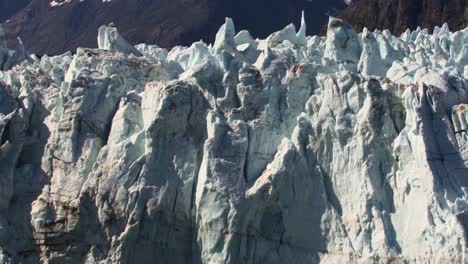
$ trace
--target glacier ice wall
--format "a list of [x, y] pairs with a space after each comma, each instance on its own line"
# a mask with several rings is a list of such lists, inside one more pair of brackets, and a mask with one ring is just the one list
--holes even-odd
[[112, 25], [100, 28], [98, 37], [99, 49], [82, 49], [56, 57], [27, 55], [20, 44], [16, 52], [0, 47], [0, 195], [0, 263], [466, 263], [467, 259], [468, 197], [468, 29], [452, 33], [445, 25], [432, 33], [419, 29], [396, 37], [385, 31], [355, 33], [350, 26], [337, 19], [330, 18], [327, 37], [305, 36], [305, 22], [298, 31], [291, 25], [263, 40], [254, 39], [246, 30], [237, 33], [230, 18], [220, 29], [212, 46], [199, 41], [188, 47], [176, 47], [169, 51], [152, 45], [131, 46]]

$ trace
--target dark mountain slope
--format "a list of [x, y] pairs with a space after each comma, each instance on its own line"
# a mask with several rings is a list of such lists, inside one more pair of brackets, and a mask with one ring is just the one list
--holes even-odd
[[32, 1], [30, 0], [0, 0], [0, 23], [5, 21], [9, 18], [14, 15]]
[[[175, 45], [188, 45], [193, 42], [202, 39], [208, 42], [213, 42], [215, 33], [226, 17], [233, 17], [237, 30], [248, 29], [254, 37], [263, 37], [282, 28], [293, 21], [298, 26], [301, 11], [305, 10], [309, 34], [318, 34], [327, 21], [329, 14], [338, 16], [351, 24], [359, 31], [364, 27], [371, 29], [389, 29], [395, 34], [399, 34], [408, 28], [414, 29], [418, 26], [430, 29], [447, 21], [452, 31], [468, 26], [468, 0], [354, 0], [352, 5], [346, 7], [343, 0], [133, 0], [113, 0], [105, 3], [101, 0], [72, 0], [61, 5], [52, 7], [49, 0], [33, 0], [29, 5], [3, 24], [8, 38], [13, 39], [20, 36], [30, 52], [41, 54], [57, 54], [80, 47], [95, 47], [97, 30], [101, 25], [114, 22], [124, 36], [133, 44], [142, 43], [158, 44], [163, 47], [171, 47]], [[6, 14], [6, 10], [14, 9], [11, 3], [15, 3], [14, 7], [18, 8], [31, 0], [0, 0], [0, 5], [7, 6], [0, 14]]]
[[339, 12], [339, 17], [349, 22], [359, 31], [364, 27], [372, 30], [376, 29], [388, 29], [395, 34], [399, 34], [405, 31], [407, 28], [414, 29], [419, 26], [423, 28], [433, 29], [435, 26], [439, 26], [446, 22], [449, 24], [450, 29], [457, 30], [468, 26], [468, 0], [359, 0], [354, 2], [351, 6]]
[[322, 25], [326, 22], [328, 14], [337, 8], [341, 8], [345, 6], [342, 0], [324, 0], [311, 2], [303, 0], [152, 0], [113, 0], [107, 3], [96, 0], [86, 0], [82, 2], [75, 0], [52, 8], [46, 0], [34, 0], [31, 4], [15, 16], [5, 27], [9, 37], [21, 36], [26, 47], [30, 52], [56, 54], [81, 46], [90, 47], [95, 47], [97, 30], [99, 26], [112, 22], [116, 24], [122, 34], [132, 43], [154, 43], [164, 47], [170, 47], [176, 45], [186, 45], [201, 39], [211, 42], [217, 30], [227, 16], [233, 18], [237, 29], [249, 29], [253, 36], [263, 37], [272, 32], [278, 30], [292, 22], [299, 23], [301, 11], [305, 10], [309, 28], [309, 33], [318, 33]]

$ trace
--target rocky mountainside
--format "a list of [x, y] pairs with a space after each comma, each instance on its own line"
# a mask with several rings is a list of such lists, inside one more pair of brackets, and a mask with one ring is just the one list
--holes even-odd
[[371, 30], [378, 29], [388, 29], [395, 34], [400, 34], [408, 29], [415, 29], [419, 26], [423, 28], [431, 29], [435, 26], [440, 26], [444, 23], [448, 23], [449, 27], [454, 30], [462, 29], [468, 26], [468, 0], [355, 0], [349, 7], [339, 12], [338, 16], [343, 19], [351, 23], [356, 30], [361, 30], [365, 27]]
[[193, 42], [202, 39], [208, 42], [212, 42], [219, 26], [227, 16], [235, 19], [239, 28], [248, 29], [254, 37], [265, 37], [270, 33], [278, 30], [295, 20], [298, 26], [303, 9], [309, 22], [309, 33], [317, 33], [326, 22], [328, 18], [327, 14], [334, 13], [333, 9], [345, 7], [343, 0], [316, 0], [312, 1], [302, 0], [185, 0], [114, 0], [110, 1], [92, 0], [73, 0], [59, 1], [33, 0], [31, 4], [12, 18], [4, 26], [10, 38], [21, 37], [28, 51], [40, 54], [60, 54], [78, 47], [97, 47], [95, 38], [97, 30], [100, 26], [112, 22], [119, 27], [120, 32], [133, 44], [144, 43], [150, 43], [165, 47], [172, 47], [176, 45], [189, 45]]
[[327, 37], [306, 37], [306, 23], [297, 30], [292, 24], [262, 40], [254, 40], [247, 31], [236, 32], [232, 19], [227, 19], [216, 35], [214, 46], [197, 41], [189, 47], [177, 47], [169, 51], [152, 45], [131, 46], [112, 25], [99, 28], [98, 49], [79, 48], [75, 54], [39, 58], [27, 55], [20, 46], [16, 50], [0, 49], [0, 76], [0, 263], [391, 263], [463, 263], [467, 262], [468, 188], [468, 29], [451, 33], [447, 26], [435, 29], [433, 34], [420, 30], [409, 32], [398, 38], [385, 31], [355, 33], [349, 25], [338, 19], [329, 20]]

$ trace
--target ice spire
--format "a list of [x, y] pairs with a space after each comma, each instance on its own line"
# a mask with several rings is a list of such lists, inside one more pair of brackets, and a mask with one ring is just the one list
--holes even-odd
[[234, 39], [235, 35], [235, 29], [233, 21], [230, 17], [225, 19], [225, 24], [222, 25], [218, 31], [216, 35], [216, 37], [214, 45], [214, 49], [218, 52], [227, 48], [228, 49], [234, 49], [235, 45]]
[[98, 45], [99, 49], [116, 50], [128, 54], [132, 54], [138, 56], [142, 56], [141, 52], [139, 51], [133, 46], [124, 38], [122, 37], [113, 23], [111, 23], [107, 26], [101, 26], [98, 31]]
[[362, 45], [363, 49], [361, 55], [360, 60], [358, 64], [358, 68], [359, 72], [365, 76], [372, 76], [374, 75], [379, 76], [384, 76], [387, 70], [382, 60], [380, 52], [380, 48], [376, 39], [373, 33], [369, 32], [367, 28], [364, 27], [362, 37]]
[[326, 44], [324, 57], [329, 59], [338, 61], [358, 63], [361, 54], [361, 50], [357, 34], [350, 25], [339, 19], [330, 16], [327, 32]]
[[297, 33], [297, 44], [300, 45], [305, 45], [306, 43], [306, 29], [305, 14], [303, 10], [302, 12], [301, 21], [301, 25], [299, 30]]

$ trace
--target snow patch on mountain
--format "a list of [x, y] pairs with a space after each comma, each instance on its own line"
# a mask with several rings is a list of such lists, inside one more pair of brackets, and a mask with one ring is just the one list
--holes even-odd
[[[63, 5], [69, 3], [74, 0], [49, 0], [49, 4], [51, 7], [55, 7]], [[102, 0], [103, 3], [107, 3], [113, 1], [111, 0]], [[86, 1], [84, 0], [78, 0], [81, 2]]]

